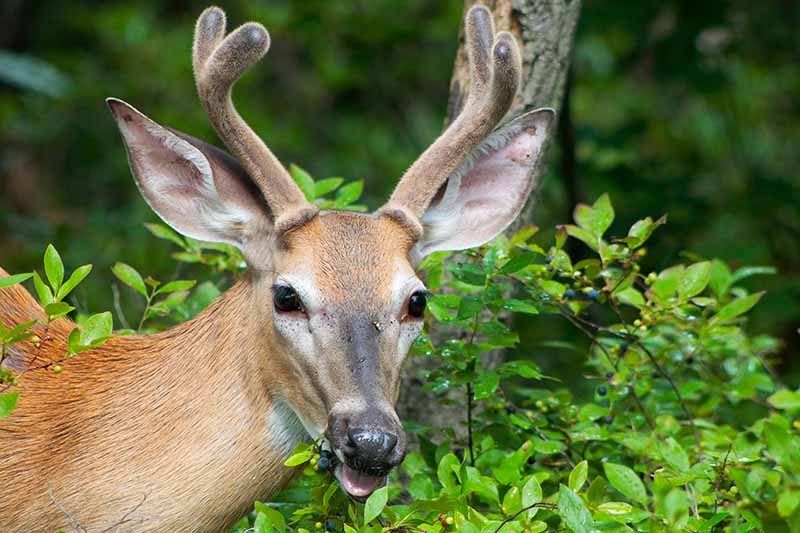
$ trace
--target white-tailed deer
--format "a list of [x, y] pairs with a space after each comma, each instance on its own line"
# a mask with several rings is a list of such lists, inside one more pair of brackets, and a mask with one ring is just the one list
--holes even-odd
[[[193, 57], [198, 94], [214, 128], [235, 159], [206, 143], [160, 125], [118, 99], [107, 100], [124, 140], [133, 176], [146, 202], [167, 224], [191, 238], [233, 244], [242, 250], [250, 272], [198, 317], [162, 334], [116, 338], [63, 364], [63, 373], [34, 372], [25, 376], [16, 410], [0, 424], [0, 531], [46, 531], [79, 526], [99, 532], [127, 515], [126, 526], [139, 531], [218, 531], [243, 515], [256, 499], [268, 498], [287, 483], [294, 473], [282, 463], [298, 442], [323, 436], [339, 461], [334, 472], [347, 493], [361, 500], [384, 484], [387, 473], [404, 459], [407, 439], [395, 411], [401, 365], [421, 326], [427, 292], [414, 267], [432, 251], [464, 249], [490, 241], [517, 217], [532, 187], [532, 174], [554, 116], [551, 110], [531, 111], [492, 133], [510, 107], [519, 83], [520, 59], [515, 39], [507, 32], [494, 33], [491, 14], [484, 6], [470, 8], [465, 20], [472, 79], [471, 91], [458, 118], [406, 172], [387, 204], [372, 214], [323, 211], [309, 203], [281, 164], [235, 110], [230, 96], [234, 82], [269, 49], [269, 35], [259, 23], [247, 23], [225, 37], [225, 13], [212, 6], [197, 21]], [[44, 315], [32, 297], [20, 286], [0, 290], [0, 319], [6, 327]], [[46, 350], [62, 354], [73, 323], [61, 318], [49, 325]], [[23, 364], [34, 355], [34, 344], [23, 343], [13, 346], [9, 364]]]

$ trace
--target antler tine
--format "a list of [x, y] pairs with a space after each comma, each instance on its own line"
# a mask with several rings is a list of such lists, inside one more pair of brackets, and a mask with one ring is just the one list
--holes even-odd
[[481, 5], [474, 5], [465, 16], [465, 30], [472, 85], [463, 110], [447, 129], [417, 160], [406, 172], [382, 211], [410, 212], [418, 221], [449, 175], [455, 171], [468, 155], [494, 128], [508, 111], [516, 94], [519, 83], [521, 67], [520, 55], [513, 35], [507, 32], [494, 33], [491, 11]]
[[316, 212], [284, 167], [238, 113], [232, 101], [231, 92], [234, 84], [246, 71], [266, 54], [270, 45], [269, 33], [261, 24], [251, 22], [244, 24], [225, 37], [226, 21], [224, 12], [219, 7], [209, 7], [201, 14], [196, 25], [193, 52], [193, 64], [198, 94], [205, 110], [218, 135], [239, 161], [262, 192], [276, 219], [294, 214], [299, 210]]

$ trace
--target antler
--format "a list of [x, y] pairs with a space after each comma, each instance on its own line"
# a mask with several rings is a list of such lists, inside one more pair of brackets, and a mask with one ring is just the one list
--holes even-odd
[[419, 220], [440, 188], [476, 146], [483, 141], [509, 110], [517, 91], [519, 84], [521, 65], [518, 49], [513, 35], [508, 32], [500, 32], [495, 36], [491, 12], [483, 5], [475, 5], [468, 12], [465, 19], [465, 30], [472, 86], [463, 109], [456, 119], [436, 141], [428, 148], [406, 172], [382, 211], [407, 212]]
[[309, 203], [288, 172], [237, 112], [231, 97], [232, 87], [242, 74], [265, 55], [270, 45], [269, 33], [260, 23], [248, 22], [225, 37], [226, 25], [225, 13], [219, 7], [209, 7], [200, 16], [196, 25], [193, 52], [193, 66], [198, 94], [204, 108], [218, 135], [239, 161], [262, 192], [276, 219], [288, 216], [294, 218], [299, 209], [306, 216], [316, 214], [316, 208]]

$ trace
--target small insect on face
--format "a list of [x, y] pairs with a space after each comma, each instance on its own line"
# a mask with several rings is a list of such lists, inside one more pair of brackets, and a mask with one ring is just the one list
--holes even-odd
[[285, 236], [285, 250], [276, 254], [275, 272], [271, 290], [274, 328], [283, 345], [281, 367], [293, 376], [293, 384], [283, 394], [313, 437], [324, 435], [339, 462], [335, 472], [346, 491], [355, 498], [364, 498], [383, 484], [389, 471], [403, 460], [406, 448], [406, 437], [394, 408], [399, 393], [400, 371], [411, 344], [420, 332], [428, 292], [416, 275], [407, 257], [412, 243], [407, 232], [391, 218], [350, 213], [327, 212]]

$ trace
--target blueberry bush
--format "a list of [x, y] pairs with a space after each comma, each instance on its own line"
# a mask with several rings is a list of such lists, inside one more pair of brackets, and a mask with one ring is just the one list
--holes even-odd
[[[657, 271], [645, 270], [646, 245], [667, 217], [640, 219], [623, 235], [608, 234], [616, 213], [607, 194], [591, 205], [578, 205], [573, 222], [547, 233], [530, 226], [481, 248], [457, 254], [436, 253], [421, 264], [432, 292], [425, 333], [417, 340], [410, 358], [430, 358], [437, 364], [423, 376], [426, 388], [450, 404], [463, 397], [461, 422], [452, 427], [428, 427], [406, 420], [416, 442], [388, 485], [374, 492], [363, 505], [349, 500], [333, 477], [336, 459], [318, 443], [302, 443], [285, 463], [303, 472], [269, 503], [256, 502], [252, 513], [237, 524], [235, 532], [277, 533], [286, 531], [523, 533], [551, 531], [596, 532], [689, 532], [800, 531], [800, 392], [785, 386], [769, 362], [779, 346], [775, 339], [747, 331], [747, 314], [763, 293], [746, 291], [741, 282], [749, 277], [774, 273], [768, 266], [731, 269], [721, 260], [686, 253], [686, 261]], [[141, 315], [127, 318], [118, 310], [119, 333], [159, 331], [196, 315], [241, 273], [245, 265], [236, 249], [187, 239], [160, 224], [147, 224], [151, 233], [177, 247], [175, 261], [207, 265], [207, 279], [162, 281], [141, 274], [132, 266], [117, 262], [112, 273], [141, 299]], [[594, 393], [586, 398], [576, 383], [564, 383], [544, 374], [532, 355], [516, 353], [518, 316], [554, 314], [586, 338], [585, 347], [568, 345], [557, 338], [541, 340], [555, 347], [585, 350], [584, 380], [592, 384]], [[84, 315], [63, 300], [89, 273], [91, 266], [80, 267], [64, 282], [64, 268], [54, 247], [45, 254], [44, 277], [35, 272], [0, 279], [0, 287], [31, 280], [50, 320], [71, 313], [79, 324], [71, 338], [69, 358], [105, 341], [111, 333], [111, 314]], [[360, 210], [361, 183], [332, 178], [316, 181], [298, 166], [291, 172], [309, 199], [327, 208]], [[0, 416], [9, 414], [19, 392], [11, 390], [24, 376], [3, 370]], [[0, 331], [0, 348], [31, 339], [31, 323]], [[30, 371], [58, 371], [58, 360]]]

